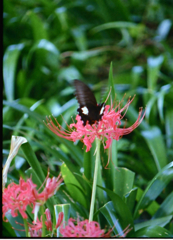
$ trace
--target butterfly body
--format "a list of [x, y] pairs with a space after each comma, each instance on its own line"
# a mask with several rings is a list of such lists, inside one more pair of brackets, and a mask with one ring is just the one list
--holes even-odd
[[88, 121], [90, 125], [91, 125], [99, 121], [102, 117], [104, 112], [105, 104], [106, 103], [99, 104], [98, 105], [94, 95], [90, 89], [86, 84], [81, 81], [77, 80], [74, 80], [74, 85], [76, 90], [75, 94], [79, 104], [79, 108], [77, 110], [80, 116], [84, 126], [86, 125], [87, 121]]

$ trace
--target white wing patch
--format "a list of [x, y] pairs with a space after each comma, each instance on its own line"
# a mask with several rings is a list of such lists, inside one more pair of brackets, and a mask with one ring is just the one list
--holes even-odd
[[104, 111], [105, 107], [106, 106], [102, 106], [102, 107], [99, 114], [102, 115]]
[[81, 108], [82, 112], [84, 115], [88, 115], [89, 111], [87, 107], [86, 106]]

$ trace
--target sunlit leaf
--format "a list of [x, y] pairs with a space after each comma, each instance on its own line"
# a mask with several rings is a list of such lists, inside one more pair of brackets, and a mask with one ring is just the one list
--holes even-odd
[[4, 55], [3, 62], [3, 76], [5, 91], [7, 100], [11, 101], [14, 100], [14, 95], [15, 91], [14, 86], [15, 88], [15, 76], [17, 63], [19, 55], [24, 47], [25, 46], [23, 43], [19, 43], [21, 44], [12, 45], [8, 47]]
[[77, 201], [82, 205], [86, 207], [87, 207], [87, 204], [84, 192], [83, 191], [82, 187], [75, 177], [73, 173], [71, 172], [70, 171], [66, 165], [67, 164], [63, 164], [61, 167], [62, 176], [66, 185], [68, 189], [68, 190], [75, 201]]
[[142, 135], [145, 139], [152, 154], [157, 168], [159, 172], [167, 163], [166, 152], [165, 145], [163, 139], [163, 137], [159, 128], [157, 127], [153, 127], [148, 130], [144, 131], [142, 131]]

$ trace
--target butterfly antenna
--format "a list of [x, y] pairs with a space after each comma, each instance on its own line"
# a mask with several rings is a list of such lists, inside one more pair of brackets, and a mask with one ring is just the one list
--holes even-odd
[[107, 97], [104, 103], [106, 103], [110, 95], [112, 88], [111, 86]]

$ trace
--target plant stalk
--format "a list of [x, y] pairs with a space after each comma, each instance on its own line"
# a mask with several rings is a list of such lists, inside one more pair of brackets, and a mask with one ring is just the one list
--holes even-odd
[[94, 175], [93, 182], [92, 193], [91, 200], [90, 209], [89, 218], [89, 222], [92, 221], [93, 221], [94, 205], [95, 205], [96, 189], [97, 180], [98, 174], [98, 169], [100, 157], [100, 141], [97, 137], [96, 140], [96, 155], [95, 166]]

